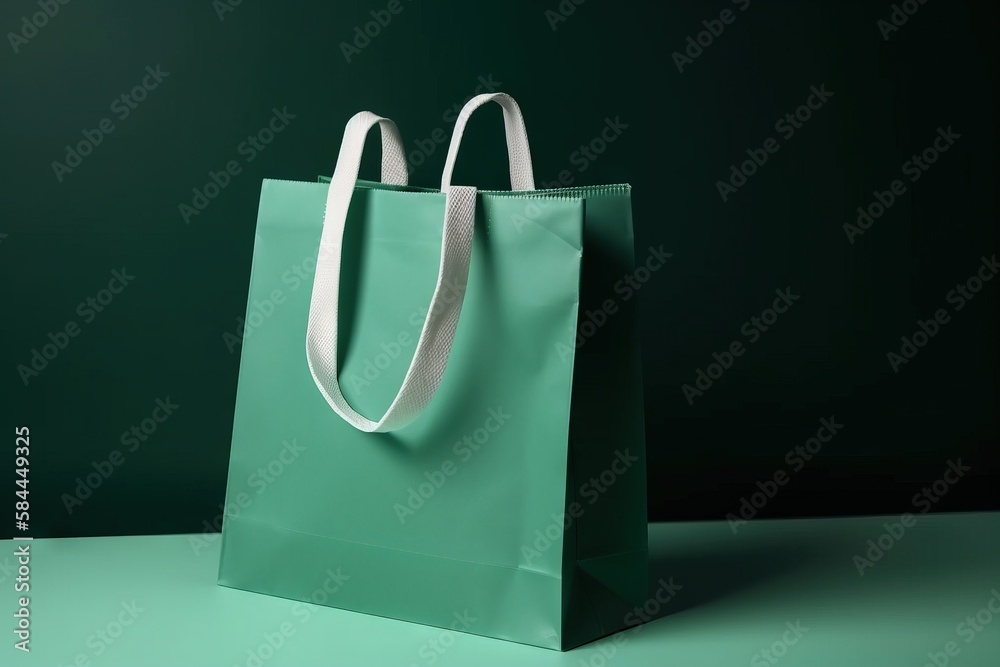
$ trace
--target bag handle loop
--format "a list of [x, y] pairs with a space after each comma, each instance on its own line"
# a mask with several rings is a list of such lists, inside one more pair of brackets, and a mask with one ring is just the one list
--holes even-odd
[[512, 97], [504, 93], [492, 93], [475, 96], [463, 107], [457, 119], [443, 173], [441, 190], [445, 191], [450, 186], [458, 153], [466, 126], [473, 112], [489, 102], [495, 102], [502, 106], [510, 165], [511, 189], [517, 191], [528, 191], [535, 190], [532, 162], [525, 124], [520, 108]]
[[[443, 189], [446, 195], [440, 260], [437, 280], [412, 360], [398, 393], [385, 413], [376, 420], [366, 418], [349, 405], [339, 385], [337, 356], [338, 342], [338, 308], [344, 232], [349, 207], [356, 184], [366, 136], [375, 123], [381, 124], [384, 139], [389, 122], [369, 112], [362, 112], [351, 118], [346, 127], [335, 171], [330, 183], [310, 305], [306, 342], [307, 361], [316, 386], [334, 411], [352, 426], [364, 432], [387, 432], [401, 429], [418, 417], [428, 406], [442, 379], [453, 342], [467, 283], [474, 225], [476, 188], [452, 186]], [[383, 179], [402, 179], [402, 184], [406, 183], [405, 159], [401, 176], [396, 169], [398, 155], [390, 151], [392, 169], [387, 173], [385, 156], [383, 160]]]

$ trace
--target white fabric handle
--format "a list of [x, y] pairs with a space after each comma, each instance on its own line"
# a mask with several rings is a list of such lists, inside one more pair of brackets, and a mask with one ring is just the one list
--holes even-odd
[[[387, 432], [401, 429], [419, 416], [431, 401], [443, 376], [453, 341], [463, 301], [468, 274], [474, 225], [476, 188], [458, 186], [446, 188], [445, 212], [438, 277], [411, 363], [399, 391], [384, 415], [377, 421], [370, 420], [353, 409], [346, 400], [339, 385], [337, 357], [338, 335], [338, 306], [344, 230], [350, 203], [357, 180], [366, 135], [374, 124], [386, 120], [362, 111], [348, 122], [335, 171], [329, 187], [324, 224], [317, 261], [307, 329], [306, 354], [310, 370], [318, 389], [335, 412], [354, 427], [364, 432]], [[406, 170], [404, 161], [402, 177], [405, 185]]]
[[480, 94], [471, 99], [461, 111], [457, 119], [443, 173], [441, 190], [445, 191], [451, 183], [458, 152], [467, 122], [474, 111], [488, 102], [497, 102], [503, 109], [503, 113], [510, 164], [511, 190], [534, 190], [535, 186], [530, 151], [525, 124], [519, 107], [512, 97], [504, 93]]
[[381, 178], [381, 183], [406, 186], [408, 182], [408, 166], [402, 140], [396, 124], [390, 119], [379, 117], [370, 112], [361, 112], [353, 118], [362, 118], [358, 123], [367, 124], [362, 140], [372, 125], [376, 122], [380, 125], [382, 145]]

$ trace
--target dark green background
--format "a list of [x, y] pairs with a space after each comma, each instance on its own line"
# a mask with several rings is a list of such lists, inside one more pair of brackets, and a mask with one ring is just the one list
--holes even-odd
[[[478, 77], [491, 77], [518, 100], [525, 114], [539, 183], [571, 169], [578, 184], [631, 182], [638, 256], [659, 244], [674, 257], [640, 292], [652, 519], [721, 518], [784, 464], [784, 454], [814, 433], [821, 417], [835, 416], [846, 428], [766, 506], [761, 517], [913, 511], [911, 497], [959, 457], [973, 469], [934, 510], [997, 509], [997, 290], [992, 282], [896, 375], [885, 355], [945, 302], [945, 294], [997, 251], [996, 12], [992, 2], [929, 2], [885, 42], [875, 23], [892, 12], [889, 2], [754, 2], [681, 74], [670, 57], [730, 2], [616, 2], [588, 0], [553, 32], [543, 12], [559, 3], [403, 0], [404, 10], [348, 65], [339, 46], [385, 2], [244, 2], [220, 19], [210, 0], [142, 3], [72, 0], [15, 55], [6, 38], [0, 45], [0, 276], [5, 300], [0, 328], [5, 465], [13, 467], [14, 425], [30, 425], [33, 536], [195, 531], [212, 522], [223, 499], [238, 362], [222, 340], [244, 313], [260, 181], [266, 177], [309, 181], [333, 170], [345, 121], [362, 108], [396, 119], [410, 150], [437, 127], [451, 135], [443, 114], [475, 92]], [[963, 137], [861, 238], [849, 245], [841, 226], [899, 175], [902, 162], [932, 143], [938, 127], [952, 126]], [[786, 287], [802, 297], [692, 408], [679, 389], [740, 334], [741, 325], [770, 304], [775, 289]], [[137, 279], [25, 388], [15, 369], [74, 315], [75, 305], [107, 283], [111, 270], [125, 266]], [[455, 180], [485, 188], [506, 188], [506, 161], [499, 109], [484, 109], [468, 130]], [[835, 95], [725, 204], [714, 184], [775, 132], [774, 123], [823, 83]], [[119, 445], [119, 436], [168, 396], [181, 407], [70, 516], [59, 498]], [[171, 75], [60, 184], [50, 165], [108, 115], [111, 102], [158, 64]], [[297, 118], [188, 226], [177, 208], [238, 153], [240, 141], [265, 126], [275, 106]], [[570, 156], [601, 132], [605, 117], [619, 117], [629, 129], [581, 174]], [[4, 36], [39, 8], [30, 0], [10, 0], [0, 10], [0, 31]], [[437, 186], [446, 148], [440, 145], [411, 178], [415, 185]], [[377, 176], [374, 141], [362, 175]], [[13, 517], [0, 523], [0, 538], [12, 532]]]

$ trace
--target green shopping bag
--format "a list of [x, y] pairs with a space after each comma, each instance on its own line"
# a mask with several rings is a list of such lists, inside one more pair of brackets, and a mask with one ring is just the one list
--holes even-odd
[[[392, 122], [364, 111], [349, 121], [331, 184], [266, 180], [262, 187], [237, 398], [219, 582], [227, 586], [561, 650], [599, 638], [636, 622], [629, 612], [646, 599], [647, 555], [645, 472], [640, 363], [635, 301], [614, 292], [614, 285], [634, 270], [629, 185], [535, 191], [527, 138], [520, 110], [509, 96], [495, 93], [471, 99], [457, 121], [440, 192], [408, 187], [402, 144]], [[450, 184], [464, 127], [474, 109], [491, 100], [503, 106], [511, 166], [512, 192], [482, 192]], [[357, 181], [365, 134], [378, 122], [383, 131], [383, 184]]]

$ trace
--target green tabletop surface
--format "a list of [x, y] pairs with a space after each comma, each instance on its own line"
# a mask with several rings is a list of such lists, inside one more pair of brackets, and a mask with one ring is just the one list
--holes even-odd
[[[176, 535], [4, 541], [0, 546], [0, 598], [5, 619], [0, 664], [78, 667], [343, 665], [412, 667], [462, 665], [468, 667], [554, 665], [590, 667], [644, 665], [660, 667], [796, 666], [878, 667], [913, 666], [995, 667], [1000, 664], [1000, 513], [966, 514], [852, 518], [751, 521], [735, 527], [726, 522], [650, 524], [650, 622], [565, 653], [225, 588], [216, 584], [220, 541], [217, 535]], [[29, 596], [30, 653], [15, 649], [19, 597]], [[27, 546], [30, 554], [26, 577], [14, 552]], [[17, 593], [18, 580], [27, 578], [31, 591]]]

